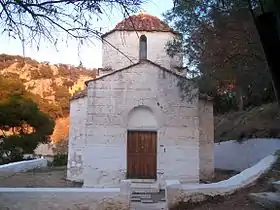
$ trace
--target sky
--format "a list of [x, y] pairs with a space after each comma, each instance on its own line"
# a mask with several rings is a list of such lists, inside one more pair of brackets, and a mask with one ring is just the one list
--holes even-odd
[[[80, 64], [80, 60], [83, 65], [88, 68], [95, 68], [102, 67], [102, 48], [101, 41], [95, 40], [93, 44], [88, 44], [82, 46], [79, 54], [77, 48], [78, 42], [74, 40], [69, 40], [67, 45], [64, 41], [64, 43], [57, 43], [57, 50], [54, 45], [48, 42], [42, 42], [41, 41], [39, 51], [36, 46], [25, 45], [25, 56], [32, 58], [39, 61], [47, 61], [53, 64], [58, 63], [71, 64], [76, 66]], [[173, 0], [149, 0], [148, 3], [143, 4], [142, 7], [145, 12], [163, 19], [162, 13], [169, 9], [171, 9], [173, 5]], [[22, 43], [18, 40], [11, 38], [6, 35], [0, 35], [0, 54], [4, 53], [14, 55], [23, 55]], [[102, 27], [102, 34], [114, 28], [114, 26], [124, 18], [120, 11], [116, 11], [112, 14], [110, 14], [110, 19], [106, 16], [102, 17], [101, 21], [96, 22], [96, 25]]]

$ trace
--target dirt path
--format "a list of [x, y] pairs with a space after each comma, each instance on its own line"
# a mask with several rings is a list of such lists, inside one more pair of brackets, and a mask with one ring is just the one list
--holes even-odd
[[79, 187], [82, 185], [80, 184], [71, 182], [66, 180], [66, 167], [53, 167], [55, 168], [38, 169], [31, 171], [20, 173], [9, 174], [5, 173], [0, 174], [0, 187]]

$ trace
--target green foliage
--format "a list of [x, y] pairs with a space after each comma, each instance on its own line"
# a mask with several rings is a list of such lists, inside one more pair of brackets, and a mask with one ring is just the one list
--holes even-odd
[[237, 111], [238, 109], [238, 103], [236, 98], [236, 94], [232, 93], [225, 93], [227, 94], [223, 94], [217, 95], [214, 99], [214, 113], [218, 113], [222, 114], [231, 111]]
[[68, 116], [69, 114], [69, 108], [70, 102], [69, 104], [70, 98], [71, 96], [67, 87], [68, 86], [59, 86], [54, 83], [53, 82], [52, 86], [55, 92], [55, 100], [56, 100], [58, 105], [61, 109], [62, 111], [62, 115], [64, 116]]
[[64, 80], [63, 82], [63, 86], [69, 87], [68, 88], [73, 86], [74, 84], [74, 82], [69, 80]]
[[[69, 89], [76, 83], [81, 76], [86, 76], [90, 77], [95, 78], [96, 74], [96, 69], [91, 70], [81, 67], [76, 67], [71, 65], [59, 64], [52, 66], [46, 62], [40, 63], [36, 61], [29, 58], [25, 58], [20, 56], [15, 56], [3, 54], [0, 54], [0, 93], [0, 97], [6, 97], [11, 92], [19, 92], [29, 98], [36, 102], [40, 108], [40, 110], [52, 117], [54, 119], [61, 117], [65, 117], [69, 115], [69, 111], [70, 97]], [[36, 82], [32, 85], [29, 83], [27, 88], [25, 88], [23, 82], [28, 82], [34, 80], [38, 80], [39, 78], [43, 83], [45, 79], [46, 80], [51, 80], [51, 88], [47, 90], [44, 90], [40, 93], [41, 95], [30, 93], [36, 89]], [[28, 70], [28, 75], [30, 75], [30, 78], [26, 78], [25, 81], [19, 78], [20, 74], [9, 72], [1, 71], [4, 68], [8, 68], [11, 64], [15, 64], [13, 67], [20, 69], [24, 67]], [[56, 83], [56, 78], [62, 79], [62, 84]]]
[[[69, 116], [69, 111], [70, 95], [69, 90], [77, 81], [82, 76], [88, 76], [94, 78], [96, 71], [86, 69], [82, 67], [76, 67], [69, 65], [62, 65], [52, 66], [45, 62], [41, 63], [31, 59], [18, 56], [14, 56], [2, 54], [0, 57], [0, 135], [4, 134], [6, 136], [1, 136], [0, 151], [0, 157], [6, 156], [7, 158], [0, 160], [3, 163], [14, 161], [21, 160], [23, 153], [33, 153], [33, 151], [39, 143], [45, 143], [49, 142], [49, 136], [53, 134], [54, 122], [55, 119]], [[44, 79], [51, 80], [51, 87], [47, 90], [38, 89], [42, 95], [34, 94], [29, 91], [35, 91], [37, 83], [35, 81], [33, 86], [30, 86], [35, 79], [41, 79], [44, 83]], [[56, 154], [67, 154], [67, 142], [65, 139], [63, 142], [59, 142], [57, 148]], [[59, 129], [59, 136], [67, 136], [67, 126], [64, 126], [65, 129]], [[24, 80], [20, 78], [22, 70], [21, 68], [25, 68], [27, 74]], [[24, 85], [29, 81], [28, 88]], [[1, 70], [12, 66], [10, 69]], [[56, 84], [56, 78], [59, 78], [58, 82]], [[18, 67], [18, 72], [14, 69]], [[58, 83], [62, 81], [62, 84]]]
[[49, 116], [53, 119], [56, 119], [64, 115], [63, 114], [61, 107], [57, 104], [53, 103], [51, 103], [47, 100], [43, 98], [38, 95], [30, 94], [30, 98], [37, 103], [41, 111]]
[[75, 95], [81, 92], [82, 90], [80, 87], [74, 91], [73, 95]]
[[239, 111], [229, 112], [222, 115], [216, 115], [215, 120], [215, 140], [220, 141], [226, 141], [230, 139], [242, 140], [250, 138], [280, 138], [280, 130], [279, 126], [280, 120], [280, 115], [279, 106], [275, 103], [271, 103], [269, 104], [263, 104], [262, 106], [249, 108], [245, 110]]
[[60, 141], [54, 142], [55, 144], [53, 148], [53, 153], [57, 155], [62, 154], [67, 154], [68, 152], [68, 141], [69, 140], [65, 139], [61, 138], [63, 139], [58, 140]]
[[72, 65], [60, 64], [55, 65], [57, 66], [59, 70], [58, 75], [65, 78], [69, 78], [70, 80], [71, 81], [75, 83], [79, 79], [80, 75], [88, 76], [94, 78], [96, 77], [96, 69], [91, 70], [81, 67], [76, 67]]
[[0, 77], [0, 130], [6, 134], [8, 134], [2, 138], [0, 145], [0, 157], [3, 157], [3, 153], [8, 158], [4, 161], [12, 161], [21, 160], [23, 153], [32, 153], [39, 143], [45, 143], [49, 141], [49, 136], [52, 134], [54, 126], [54, 121], [48, 116], [44, 113], [40, 111], [37, 105], [34, 101], [30, 99], [32, 95], [25, 91], [23, 85], [20, 81], [15, 79], [7, 78]]
[[31, 70], [30, 73], [31, 71], [31, 78], [35, 80], [40, 79], [51, 79], [55, 76], [53, 76], [53, 72], [49, 65], [41, 65], [36, 67], [39, 67], [36, 69]]
[[61, 139], [57, 142], [56, 142], [53, 148], [54, 155], [54, 159], [52, 165], [55, 166], [62, 166], [67, 165], [68, 157], [68, 140], [66, 139]]
[[[242, 109], [251, 106], [259, 105], [264, 102], [270, 102], [275, 100], [271, 78], [261, 44], [253, 21], [248, 6], [248, 0], [226, 0], [222, 3], [221, 1], [211, 1], [203, 0], [199, 1], [185, 0], [175, 0], [173, 9], [168, 11], [165, 15], [166, 20], [182, 35], [168, 43], [167, 53], [172, 56], [183, 52], [186, 58], [188, 67], [196, 70], [197, 74], [195, 80], [199, 86], [200, 92], [205, 93], [216, 98], [215, 101], [219, 102], [216, 106], [220, 105], [231, 104], [233, 109], [237, 106]], [[256, 13], [260, 10], [256, 0], [253, 4]], [[229, 95], [234, 95], [234, 98], [228, 98]], [[184, 87], [187, 93], [188, 88]], [[217, 110], [224, 109], [225, 108], [218, 108]], [[234, 86], [229, 89], [230, 85]]]
[[54, 159], [52, 164], [54, 165], [52, 166], [63, 166], [67, 165], [68, 154], [67, 156], [67, 154], [58, 154], [54, 156]]
[[54, 121], [45, 114], [39, 110], [38, 106], [30, 99], [24, 97], [20, 95], [12, 95], [5, 99], [0, 100], [0, 129], [4, 131], [12, 131], [14, 135], [6, 136], [3, 140], [2, 147], [1, 149], [5, 150], [16, 147], [21, 149], [23, 153], [32, 153], [39, 143], [47, 143], [49, 140], [49, 136], [52, 134], [54, 126]]
[[0, 76], [0, 100], [6, 98], [11, 94], [17, 94], [22, 95], [26, 94], [24, 85], [22, 83], [18, 77], [13, 78], [9, 77], [4, 77]]

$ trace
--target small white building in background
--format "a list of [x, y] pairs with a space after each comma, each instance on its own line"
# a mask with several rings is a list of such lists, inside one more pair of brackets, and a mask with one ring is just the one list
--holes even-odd
[[182, 67], [182, 56], [169, 57], [166, 52], [166, 43], [178, 35], [169, 26], [156, 17], [146, 14], [137, 14], [129, 17], [117, 24], [114, 29], [103, 35], [103, 67], [98, 78], [86, 82], [86, 89], [72, 98], [70, 108], [70, 125], [67, 174], [69, 180], [84, 182], [84, 187], [97, 187], [118, 186], [121, 180], [130, 179], [134, 182], [147, 182], [155, 184], [164, 189], [165, 179], [178, 180], [184, 183], [197, 183], [201, 179], [207, 179], [212, 177], [214, 169], [213, 156], [214, 137], [213, 120], [213, 109], [212, 102], [196, 94], [193, 98], [182, 98], [178, 82], [186, 78], [180, 75], [176, 69]]

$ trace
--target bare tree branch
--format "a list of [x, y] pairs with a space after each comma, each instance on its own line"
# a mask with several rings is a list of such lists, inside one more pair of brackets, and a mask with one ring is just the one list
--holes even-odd
[[93, 38], [101, 37], [101, 34], [98, 29], [94, 24], [97, 21], [93, 21], [93, 16], [96, 16], [97, 20], [102, 18], [100, 17], [108, 7], [117, 8], [121, 8], [128, 14], [138, 10], [143, 0], [65, 0], [55, 0], [51, 1], [37, 0], [0, 0], [0, 23], [3, 27], [3, 33], [8, 33], [9, 36], [28, 42], [32, 42], [37, 40], [46, 39], [54, 44], [58, 43], [58, 35], [66, 34], [66, 36], [81, 40], [85, 40]]

